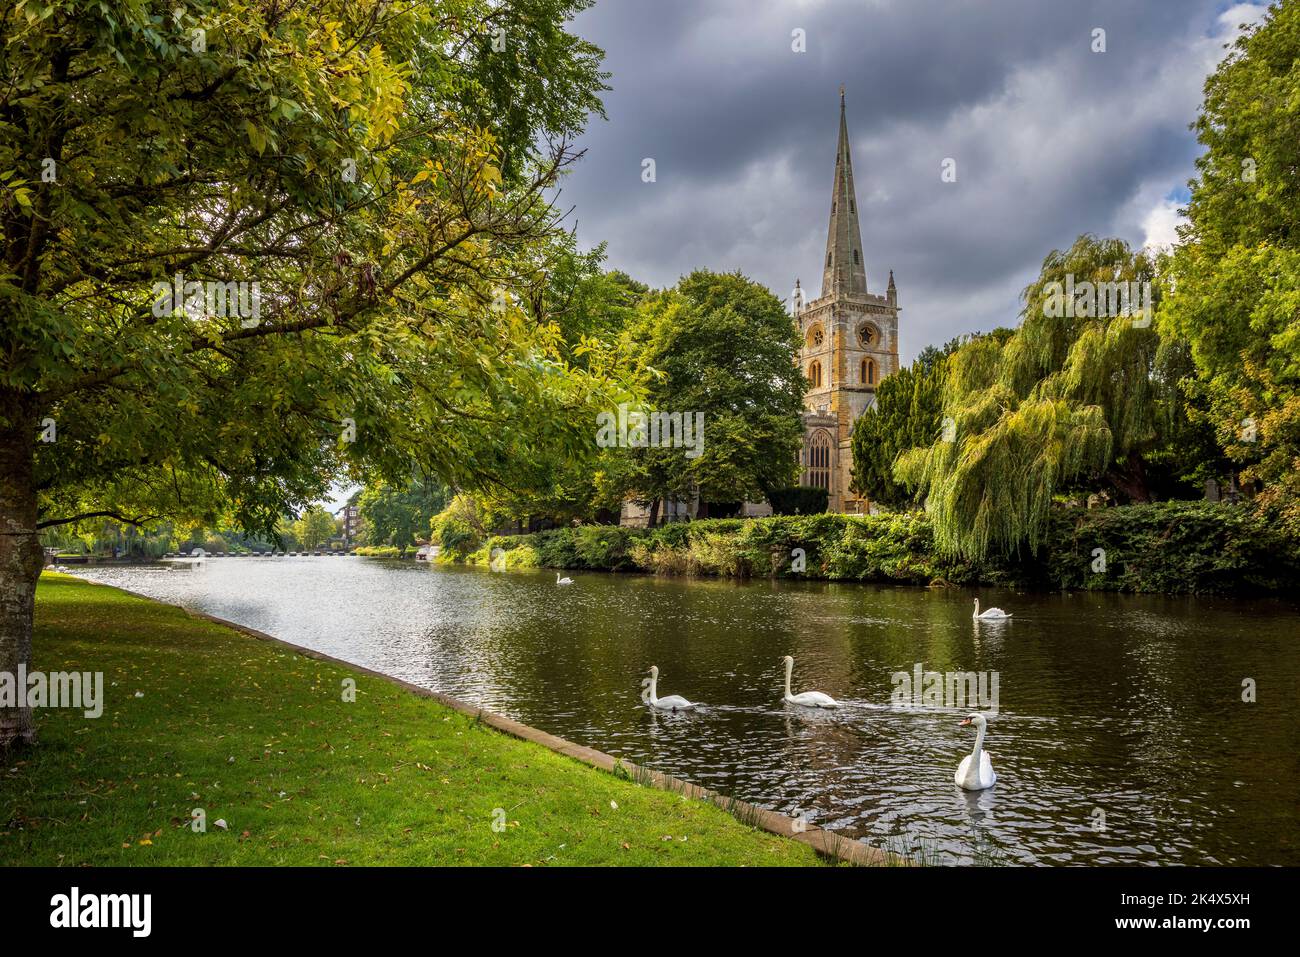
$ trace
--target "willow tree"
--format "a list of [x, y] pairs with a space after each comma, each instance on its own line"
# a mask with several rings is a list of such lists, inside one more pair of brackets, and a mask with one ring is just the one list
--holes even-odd
[[917, 486], [935, 520], [937, 541], [943, 549], [974, 558], [1037, 547], [1045, 531], [1053, 496], [1082, 482], [1098, 482], [1130, 501], [1150, 500], [1145, 453], [1158, 446], [1179, 413], [1177, 383], [1147, 307], [1154, 310], [1157, 291], [1152, 261], [1120, 241], [1084, 235], [1065, 251], [1054, 251], [1045, 259], [1039, 278], [1023, 292], [1022, 322], [1010, 338], [979, 337], [963, 346], [949, 360], [943, 412], [943, 433], [933, 444], [901, 454], [894, 469], [897, 480]]
[[[41, 563], [39, 531], [102, 516], [134, 524], [169, 515], [270, 530], [282, 514], [322, 496], [339, 469], [403, 480], [413, 467], [465, 488], [543, 471], [547, 457], [591, 446], [592, 405], [605, 406], [606, 371], [597, 360], [573, 366], [563, 330], [538, 298], [558, 223], [546, 196], [575, 154], [566, 145], [600, 104], [599, 52], [563, 28], [584, 0], [457, 0], [448, 3], [242, 0], [166, 4], [124, 0], [15, 0], [0, 13], [0, 257], [0, 672], [30, 663], [33, 595]], [[31, 713], [22, 707], [0, 710], [0, 746], [32, 738]]]

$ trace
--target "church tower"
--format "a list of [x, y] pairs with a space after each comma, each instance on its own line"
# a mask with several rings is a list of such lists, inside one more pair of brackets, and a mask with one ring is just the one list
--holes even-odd
[[793, 304], [802, 342], [798, 361], [809, 383], [805, 398], [801, 484], [827, 488], [830, 512], [865, 513], [869, 503], [851, 490], [852, 457], [851, 436], [856, 419], [875, 403], [875, 390], [882, 378], [898, 370], [897, 292], [891, 270], [884, 296], [868, 292], [847, 127], [844, 92], [841, 86], [839, 128], [828, 233], [820, 297], [805, 303], [797, 280]]

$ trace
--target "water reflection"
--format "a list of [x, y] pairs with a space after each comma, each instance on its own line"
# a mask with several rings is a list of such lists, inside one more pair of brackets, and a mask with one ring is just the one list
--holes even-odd
[[[697, 581], [576, 573], [576, 585], [557, 589], [553, 572], [497, 574], [361, 558], [211, 559], [200, 571], [170, 565], [86, 568], [84, 575], [207, 612], [476, 703], [556, 734], [879, 844], [918, 847], [937, 860], [1072, 863], [1300, 864], [1295, 796], [1300, 779], [1294, 704], [1300, 697], [1300, 648], [1295, 607], [1280, 603], [1100, 595], [978, 593], [982, 603], [1012, 610], [1010, 621], [973, 623], [971, 592], [814, 583]], [[969, 794], [954, 787], [953, 773], [973, 742], [956, 724], [968, 708], [912, 709], [891, 704], [891, 675], [919, 665], [929, 672], [997, 672], [1001, 696], [986, 742], [999, 778], [992, 790]], [[796, 657], [797, 687], [821, 690], [846, 704], [837, 710], [810, 710], [782, 702], [785, 654]], [[660, 713], [641, 703], [641, 681], [650, 663], [661, 668], [661, 691], [703, 703], [698, 712]], [[1261, 686], [1257, 704], [1242, 703], [1241, 682], [1250, 676]]]

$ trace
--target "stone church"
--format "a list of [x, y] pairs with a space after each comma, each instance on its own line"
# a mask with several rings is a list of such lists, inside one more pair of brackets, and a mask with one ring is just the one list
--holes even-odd
[[899, 369], [897, 292], [891, 270], [884, 296], [868, 292], [851, 160], [843, 88], [841, 88], [839, 128], [829, 224], [820, 296], [806, 303], [797, 279], [792, 304], [802, 341], [798, 360], [809, 384], [804, 400], [801, 484], [828, 489], [830, 512], [866, 512], [870, 504], [851, 490], [852, 453], [851, 436], [855, 420], [875, 403], [875, 390], [881, 379]]

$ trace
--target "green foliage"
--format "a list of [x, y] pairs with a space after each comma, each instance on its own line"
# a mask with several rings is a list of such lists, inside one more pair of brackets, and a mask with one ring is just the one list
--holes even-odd
[[[129, 516], [178, 515], [269, 531], [281, 514], [320, 498], [338, 471], [401, 478], [412, 466], [470, 489], [509, 477], [516, 488], [542, 482], [557, 456], [590, 454], [589, 408], [604, 407], [612, 380], [599, 343], [585, 342], [581, 365], [542, 292], [560, 233], [557, 212], [542, 199], [575, 155], [546, 146], [572, 138], [600, 104], [599, 51], [565, 31], [584, 0], [458, 0], [453, 8], [415, 4], [390, 17], [338, 0], [305, 5], [199, 1], [166, 11], [154, 4], [9, 4], [4, 17], [6, 112], [0, 120], [0, 170], [15, 170], [0, 193], [5, 273], [0, 279], [0, 428], [26, 434], [47, 417], [58, 423], [58, 439], [33, 450], [45, 521], [111, 508]], [[209, 281], [258, 283], [260, 315], [208, 308], [202, 289]], [[156, 309], [178, 274], [200, 291]], [[496, 24], [509, 26], [504, 50], [491, 44]], [[54, 160], [55, 181], [40, 181], [44, 157]]]
[[[601, 527], [569, 528], [518, 536], [498, 536], [468, 559], [486, 565], [493, 549], [502, 549], [506, 567], [550, 567], [702, 576], [803, 578], [902, 584], [996, 584], [1038, 588], [1198, 594], [1284, 592], [1300, 586], [1300, 538], [1271, 526], [1267, 518], [1250, 506], [1195, 502], [1164, 503], [1093, 509], [1053, 507], [1037, 554], [1023, 558], [991, 558], [978, 562], [952, 555], [938, 546], [936, 523], [924, 512], [855, 516], [827, 514], [744, 520], [705, 520], [644, 529]], [[1094, 548], [1106, 548], [1107, 572], [1093, 573]]]
[[1039, 278], [1025, 290], [1021, 326], [1005, 341], [983, 336], [963, 345], [949, 360], [943, 412], [951, 420], [952, 432], [927, 447], [904, 451], [895, 464], [895, 479], [917, 488], [936, 524], [936, 541], [941, 550], [976, 559], [1036, 550], [1044, 534], [1051, 504], [1056, 494], [1085, 483], [1106, 483], [1128, 501], [1147, 501], [1151, 495], [1144, 455], [1164, 442], [1172, 424], [1185, 415], [1176, 381], [1166, 368], [1159, 335], [1141, 315], [1093, 315], [1104, 310], [1080, 301], [1072, 311], [1061, 308], [1061, 290], [1084, 283], [1149, 283], [1154, 279], [1152, 262], [1120, 241], [1084, 235], [1068, 251], [1053, 251], [1045, 260]]
[[[1204, 502], [1169, 502], [1157, 504], [1087, 510], [1058, 508], [1053, 514], [1049, 536], [1047, 580], [1053, 587], [1146, 592], [1214, 594], [1261, 592], [1293, 592], [1300, 583], [1300, 538], [1285, 533], [1256, 508]], [[1094, 549], [1105, 551], [1105, 572], [1094, 570], [1099, 564]]]
[[[124, 524], [177, 517], [269, 534], [282, 516], [323, 498], [336, 479], [403, 482], [414, 467], [457, 488], [549, 489], [556, 462], [596, 457], [589, 426], [597, 411], [626, 394], [613, 355], [600, 339], [569, 340], [547, 297], [547, 267], [566, 252], [561, 212], [548, 199], [577, 155], [569, 146], [605, 89], [597, 49], [567, 31], [585, 0], [463, 0], [395, 5], [328, 0], [305, 3], [193, 0], [183, 3], [16, 0], [1, 7], [0, 90], [0, 526], [0, 659], [6, 670], [29, 659], [38, 529], [109, 515]], [[0, 713], [0, 748], [34, 733], [29, 708]]]
[[1159, 316], [1162, 329], [1189, 342], [1198, 377], [1187, 385], [1207, 427], [1213, 431], [1231, 466], [1219, 473], [1239, 471], [1244, 481], [1255, 484], [1273, 514], [1300, 531], [1300, 192], [1296, 188], [1296, 170], [1300, 164], [1300, 4], [1290, 2], [1272, 5], [1263, 21], [1244, 34], [1206, 82], [1204, 105], [1195, 127], [1206, 152], [1197, 160], [1198, 177], [1192, 184], [1184, 241], [1171, 259], [1173, 290]]
[[772, 490], [768, 494], [768, 499], [775, 515], [804, 515], [825, 512], [828, 506], [829, 494], [825, 488], [801, 485], [792, 487]]
[[478, 550], [502, 521], [502, 517], [494, 513], [484, 500], [466, 493], [455, 495], [446, 508], [431, 519], [430, 530], [432, 541], [441, 546], [438, 560], [448, 562], [463, 561], [470, 554]]
[[868, 496], [873, 503], [895, 507], [903, 507], [916, 504], [916, 495], [895, 480], [893, 468], [899, 453], [913, 448], [930, 445], [941, 437], [944, 386], [947, 372], [947, 356], [958, 345], [954, 340], [943, 353], [931, 346], [921, 353], [913, 364], [885, 377], [876, 388], [875, 403], [855, 423], [852, 439], [853, 469], [853, 489]]
[[704, 502], [760, 501], [773, 489], [786, 487], [795, 479], [802, 432], [800, 418], [804, 381], [793, 361], [798, 349], [798, 334], [779, 298], [739, 273], [719, 274], [699, 269], [681, 280], [675, 289], [645, 298], [625, 338], [625, 348], [636, 357], [647, 410], [703, 417], [702, 453], [688, 457], [684, 448], [638, 448], [611, 452], [602, 479], [615, 498], [629, 492], [643, 502], [688, 497], [696, 490]]
[[[623, 379], [621, 370], [634, 366], [624, 334], [648, 288], [622, 273], [603, 271], [604, 246], [585, 253], [578, 252], [572, 235], [564, 234], [547, 251], [544, 286], [537, 292], [537, 303], [562, 334], [573, 365], [595, 375], [618, 376], [618, 387], [608, 393], [609, 400], [640, 405], [644, 395], [634, 382]], [[605, 510], [617, 511], [623, 500], [623, 487], [616, 478], [627, 464], [621, 449], [601, 450], [596, 444], [595, 413], [589, 408], [577, 408], [563, 412], [582, 433], [582, 446], [577, 452], [561, 444], [532, 451], [539, 467], [516, 474], [508, 462], [502, 480], [477, 489], [474, 494], [498, 517], [519, 521], [548, 519], [561, 524], [576, 518], [591, 519]]]
[[336, 519], [322, 508], [314, 507], [305, 511], [294, 524], [294, 534], [303, 547], [310, 550], [316, 549], [327, 543], [338, 531]]
[[295, 531], [295, 522], [288, 517], [280, 517], [275, 527], [273, 536], [276, 549], [286, 551], [297, 551], [303, 546]]
[[360, 546], [355, 549], [357, 555], [371, 557], [384, 557], [395, 558], [404, 556], [406, 549], [398, 546], [384, 545], [378, 546]]
[[605, 271], [604, 266], [606, 248], [603, 243], [585, 253], [578, 251], [574, 234], [564, 234], [550, 251], [545, 290], [549, 314], [563, 330], [567, 341], [576, 349], [575, 363], [586, 359], [580, 348], [584, 340], [604, 340], [613, 344], [634, 319], [637, 307], [649, 292], [649, 288], [621, 271]]
[[446, 507], [450, 497], [448, 490], [435, 480], [424, 480], [414, 476], [403, 486], [394, 486], [382, 480], [366, 486], [356, 501], [371, 544], [382, 545], [411, 546], [429, 534], [431, 520]]
[[[981, 580], [981, 568], [971, 563], [945, 556], [934, 547], [934, 524], [923, 515], [896, 514], [874, 516], [844, 528], [843, 534], [827, 543], [822, 552], [822, 568], [827, 578], [928, 584], [936, 580], [957, 584], [974, 584]], [[993, 578], [991, 569], [983, 573]]]
[[531, 545], [521, 544], [506, 536], [492, 536], [483, 543], [482, 547], [466, 556], [464, 560], [470, 564], [491, 565], [494, 570], [501, 571], [520, 568], [536, 568], [544, 564], [537, 549]]
[[[635, 569], [628, 552], [628, 543], [632, 536], [632, 530], [616, 526], [599, 526], [593, 525], [551, 530], [525, 537], [531, 541], [537, 557], [537, 563], [546, 567], [595, 569], [617, 571]], [[519, 537], [510, 537], [499, 540], [501, 547], [511, 550], [520, 547]]]

